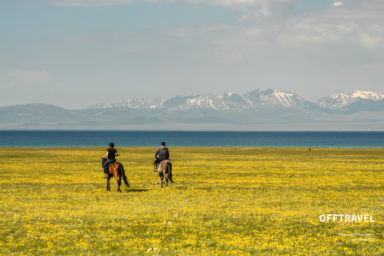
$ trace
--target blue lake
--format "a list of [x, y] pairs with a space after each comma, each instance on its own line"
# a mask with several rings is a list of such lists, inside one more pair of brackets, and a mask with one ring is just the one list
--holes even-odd
[[193, 131], [0, 131], [0, 147], [73, 147], [106, 146], [110, 142], [115, 142], [116, 146], [158, 146], [161, 141], [166, 141], [168, 146], [203, 146], [226, 147], [324, 147], [347, 148], [384, 148], [384, 132], [279, 132], [257, 131], [253, 132]]

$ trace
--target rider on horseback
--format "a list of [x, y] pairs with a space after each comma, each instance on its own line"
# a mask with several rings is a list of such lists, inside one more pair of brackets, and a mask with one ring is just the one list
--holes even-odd
[[155, 156], [156, 160], [154, 162], [154, 168], [156, 172], [159, 163], [164, 160], [169, 160], [169, 151], [167, 147], [165, 145], [167, 144], [164, 142], [165, 141], [161, 142], [161, 146], [156, 150]]
[[102, 157], [107, 159], [103, 165], [105, 176], [105, 178], [108, 178], [108, 174], [109, 164], [116, 161], [115, 156], [119, 156], [120, 155], [118, 151], [114, 148], [114, 144], [113, 142], [109, 143], [109, 147], [106, 152], [106, 154]]

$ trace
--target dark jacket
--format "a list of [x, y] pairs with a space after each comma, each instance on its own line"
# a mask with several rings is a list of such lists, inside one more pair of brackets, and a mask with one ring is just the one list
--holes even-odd
[[157, 149], [157, 150], [155, 154], [155, 157], [156, 159], [165, 160], [169, 159], [169, 151], [167, 147], [161, 146]]
[[109, 148], [107, 149], [108, 153], [108, 159], [115, 160], [115, 156], [117, 152], [117, 150], [113, 148]]

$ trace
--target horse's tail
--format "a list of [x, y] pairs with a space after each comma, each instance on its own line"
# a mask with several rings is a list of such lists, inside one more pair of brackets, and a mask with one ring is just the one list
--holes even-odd
[[129, 183], [128, 182], [127, 178], [125, 174], [125, 170], [124, 169], [123, 164], [120, 163], [119, 168], [119, 172], [123, 179], [125, 184], [128, 186], [126, 187], [130, 187]]
[[168, 171], [168, 175], [169, 179], [172, 183], [174, 182], [172, 176], [172, 165], [170, 161], [167, 166], [168, 170], [166, 171]]

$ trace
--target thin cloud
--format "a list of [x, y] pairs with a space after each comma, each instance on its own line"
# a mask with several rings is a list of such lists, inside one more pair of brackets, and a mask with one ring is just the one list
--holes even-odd
[[338, 1], [336, 2], [334, 2], [332, 6], [334, 7], [338, 7], [343, 5], [343, 3]]
[[[263, 0], [146, 0], [147, 2], [156, 3], [173, 3], [182, 2], [192, 4], [211, 4], [232, 7], [236, 6], [255, 5], [266, 5], [270, 3], [277, 3], [292, 2], [292, 0], [267, 0], [269, 1]], [[113, 5], [111, 6], [119, 5], [123, 5], [131, 3], [137, 0], [50, 0], [51, 3], [55, 5], [66, 6], [102, 6]]]
[[101, 6], [116, 6], [128, 4], [134, 1], [132, 0], [55, 0], [51, 1], [52, 4], [58, 6], [69, 6], [67, 7], [75, 6], [82, 7]]
[[[269, 16], [271, 13], [271, 9], [275, 6], [286, 3], [294, 2], [294, 0], [146, 0], [147, 2], [154, 3], [184, 3], [197, 5], [198, 4], [206, 4], [224, 7], [227, 8], [239, 10], [245, 13], [249, 12], [248, 8], [253, 6], [258, 8], [258, 12], [263, 16]], [[117, 6], [130, 4], [139, 0], [48, 0], [52, 4], [57, 6], [78, 7], [106, 6]]]
[[48, 71], [44, 70], [12, 70], [8, 75], [8, 81], [13, 84], [33, 84], [37, 82], [40, 82], [49, 80], [52, 76]]
[[[229, 9], [237, 10], [243, 14], [242, 20], [245, 20], [249, 17], [268, 17], [272, 15], [274, 11], [280, 9], [280, 7], [288, 3], [292, 3], [296, 0], [140, 0], [152, 3], [183, 3], [195, 5], [208, 5], [217, 6]], [[139, 0], [47, 0], [53, 5], [57, 6], [68, 7], [83, 7], [106, 6], [119, 6], [126, 5], [130, 4], [134, 2], [139, 2]]]

